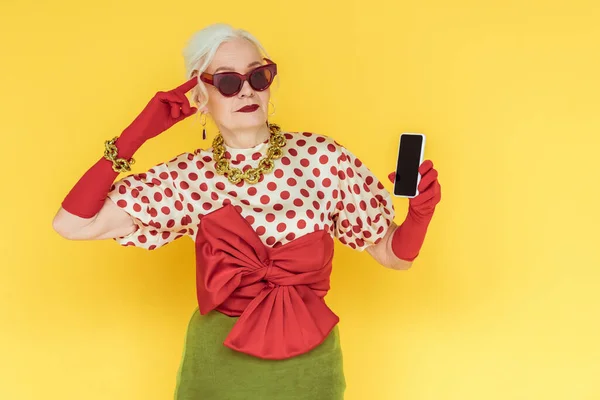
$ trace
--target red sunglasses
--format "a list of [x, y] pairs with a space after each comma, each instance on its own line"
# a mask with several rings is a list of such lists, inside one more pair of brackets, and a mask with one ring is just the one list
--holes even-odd
[[226, 72], [214, 74], [210, 74], [205, 72], [200, 75], [200, 79], [204, 82], [216, 87], [223, 96], [228, 97], [234, 96], [240, 92], [246, 79], [252, 88], [257, 91], [264, 91], [271, 85], [277, 73], [277, 65], [267, 58], [263, 59], [268, 63], [252, 70], [245, 74], [240, 74], [236, 72]]

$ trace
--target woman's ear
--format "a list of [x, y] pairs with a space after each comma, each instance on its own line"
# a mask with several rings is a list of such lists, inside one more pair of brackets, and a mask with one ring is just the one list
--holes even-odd
[[[202, 96], [200, 91], [198, 87], [195, 87], [192, 91], [191, 96], [192, 94], [192, 101], [196, 104], [194, 105], [198, 106], [203, 103], [202, 102]], [[203, 113], [208, 114], [209, 113], [207, 104], [206, 103], [203, 107], [199, 107], [199, 111]]]
[[[200, 105], [202, 102], [202, 94], [199, 86], [201, 83], [199, 82], [192, 90], [191, 94], [192, 96], [192, 101], [194, 102], [196, 106]], [[199, 110], [198, 111], [204, 114], [209, 114], [207, 105], [206, 103], [203, 107], [199, 108]], [[195, 69], [192, 73], [192, 77], [194, 77], [198, 75], [198, 71], [196, 70]]]
[[[199, 111], [205, 114], [209, 115], [210, 113], [207, 106], [205, 104], [205, 106], [199, 109]], [[200, 102], [196, 103], [199, 104], [199, 103]]]
[[[198, 89], [194, 95], [195, 96], [194, 99], [195, 100], [197, 105], [202, 104], [203, 98], [199, 90]], [[205, 104], [205, 105], [198, 109], [200, 111], [205, 114], [209, 114], [208, 103]]]

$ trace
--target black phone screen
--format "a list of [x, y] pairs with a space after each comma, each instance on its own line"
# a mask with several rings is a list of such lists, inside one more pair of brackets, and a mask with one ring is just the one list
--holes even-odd
[[400, 139], [399, 152], [397, 161], [396, 174], [394, 188], [394, 194], [398, 196], [415, 196], [417, 192], [418, 170], [421, 160], [421, 155], [423, 143], [423, 135], [402, 134]]

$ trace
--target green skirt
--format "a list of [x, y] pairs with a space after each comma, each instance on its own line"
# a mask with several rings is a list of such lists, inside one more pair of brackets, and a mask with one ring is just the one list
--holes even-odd
[[336, 326], [321, 345], [305, 354], [283, 360], [266, 360], [235, 351], [222, 344], [238, 317], [230, 317], [215, 310], [203, 316], [196, 308], [190, 320], [185, 339], [182, 358], [177, 376], [177, 384], [175, 392], [175, 400], [306, 400], [343, 400], [346, 383], [343, 371], [343, 363], [338, 326]]

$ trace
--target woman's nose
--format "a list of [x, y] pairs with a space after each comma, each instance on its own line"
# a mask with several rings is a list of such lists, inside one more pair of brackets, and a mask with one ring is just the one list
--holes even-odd
[[245, 80], [240, 91], [240, 95], [246, 97], [253, 96], [254, 92], [254, 91], [250, 85], [248, 80]]

